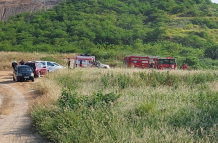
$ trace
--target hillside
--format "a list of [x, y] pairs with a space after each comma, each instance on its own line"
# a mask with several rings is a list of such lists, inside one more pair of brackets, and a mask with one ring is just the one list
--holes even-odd
[[90, 53], [101, 59], [122, 60], [123, 56], [127, 54], [140, 54], [147, 55], [170, 56], [177, 57], [180, 62], [186, 62], [191, 66], [199, 68], [202, 67], [213, 68], [217, 63], [216, 50], [218, 46], [217, 42], [218, 24], [217, 13], [218, 5], [213, 3], [209, 0], [155, 0], [147, 0], [143, 1], [135, 0], [118, 0], [108, 1], [100, 0], [96, 1], [92, 0], [67, 0], [56, 6], [56, 7], [45, 12], [27, 13], [18, 15], [5, 22], [0, 22], [0, 51], [21, 51], [60, 52], [67, 52]]
[[56, 5], [63, 0], [0, 0], [0, 20], [6, 21], [7, 20], [12, 16], [17, 14], [27, 12], [44, 11], [55, 6]]

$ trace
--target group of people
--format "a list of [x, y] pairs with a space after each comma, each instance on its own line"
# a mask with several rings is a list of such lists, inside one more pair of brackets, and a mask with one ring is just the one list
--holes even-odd
[[[12, 61], [12, 68], [15, 69], [15, 68], [18, 64], [15, 60], [13, 63]], [[26, 62], [22, 59], [19, 64], [21, 65], [24, 65], [25, 63]]]

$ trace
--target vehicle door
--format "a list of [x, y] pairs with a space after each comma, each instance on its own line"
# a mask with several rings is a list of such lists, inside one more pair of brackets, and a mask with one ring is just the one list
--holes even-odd
[[47, 62], [47, 64], [49, 71], [53, 72], [54, 71], [56, 70], [54, 64], [50, 63], [52, 62]]
[[39, 68], [40, 66], [41, 72], [42, 74], [46, 74], [47, 70], [46, 65], [45, 67], [42, 63], [38, 63]]
[[82, 62], [84, 67], [89, 67], [89, 65], [88, 60], [83, 60], [83, 62]]
[[14, 69], [13, 74], [14, 79], [17, 80], [17, 65]]

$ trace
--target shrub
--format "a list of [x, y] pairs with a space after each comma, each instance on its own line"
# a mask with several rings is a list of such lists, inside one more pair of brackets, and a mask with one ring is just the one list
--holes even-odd
[[135, 115], [142, 117], [147, 115], [155, 111], [154, 110], [154, 109], [156, 105], [155, 106], [155, 102], [147, 103], [146, 101], [145, 103], [143, 102], [138, 104], [137, 104], [135, 108]]

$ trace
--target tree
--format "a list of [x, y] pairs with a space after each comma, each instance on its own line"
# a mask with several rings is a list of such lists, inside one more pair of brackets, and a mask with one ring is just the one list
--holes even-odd
[[204, 53], [205, 55], [205, 57], [210, 58], [216, 60], [214, 59], [218, 59], [218, 45], [213, 45], [215, 46], [212, 46], [206, 49]]

